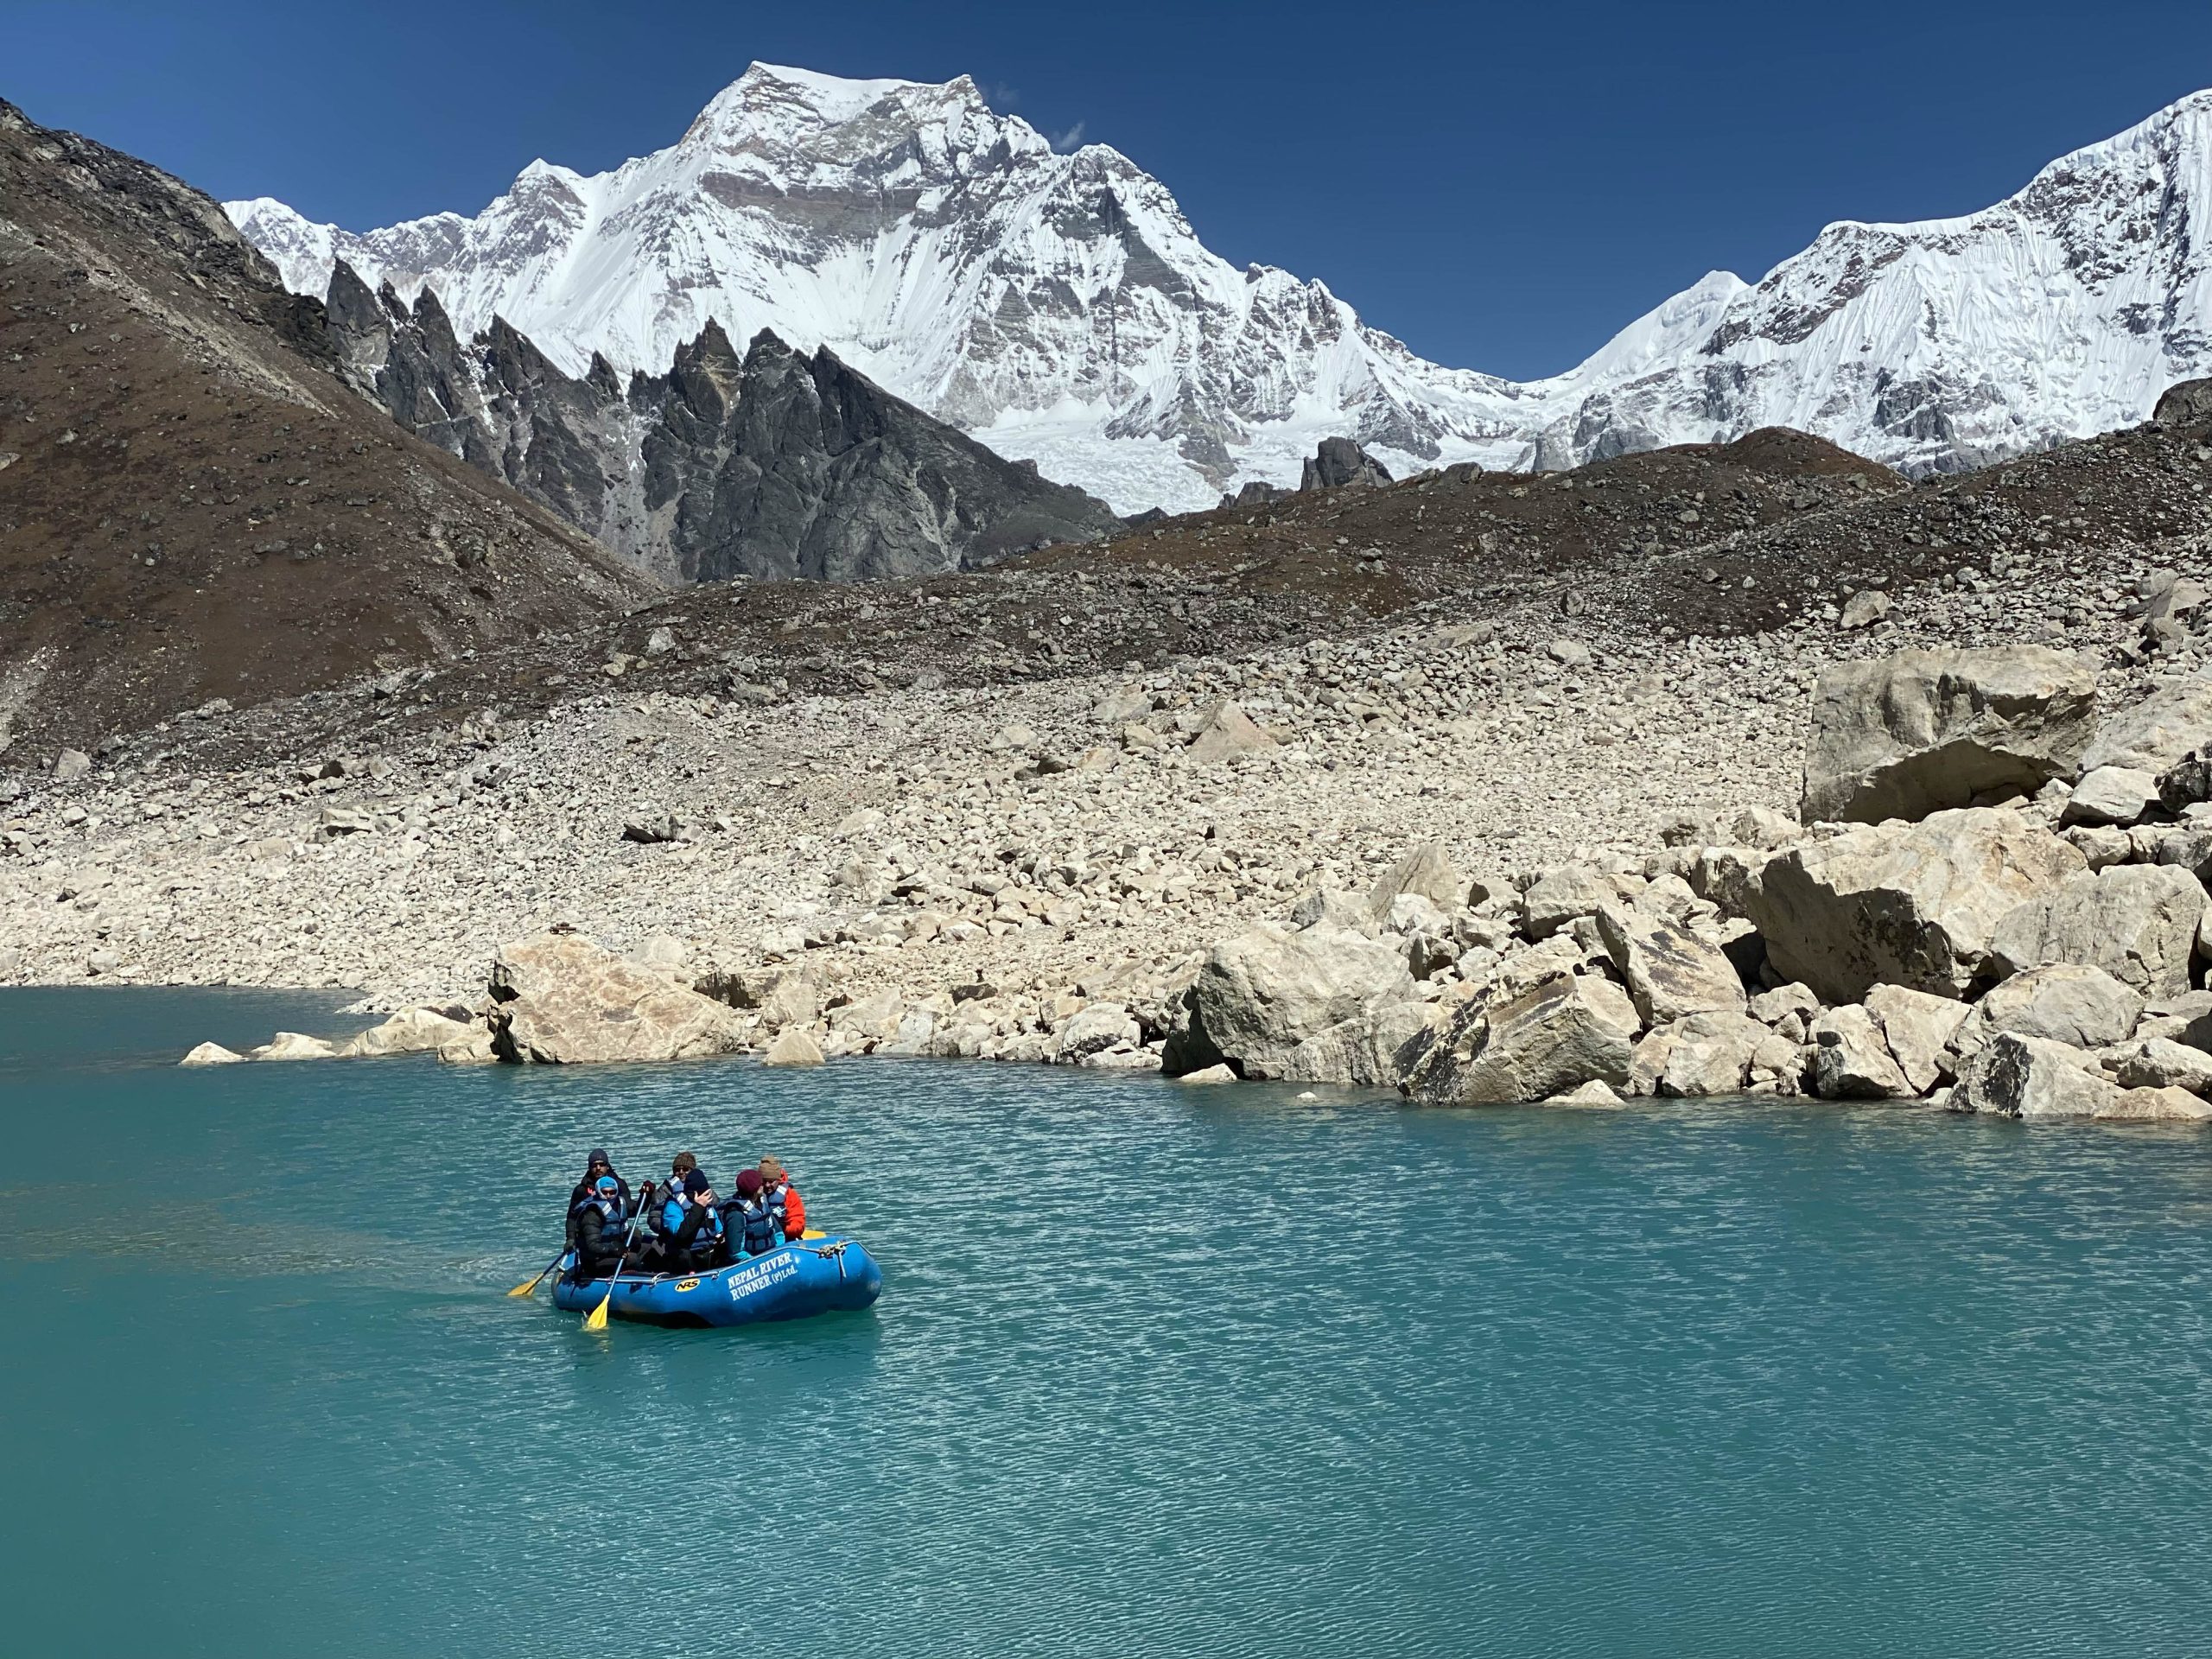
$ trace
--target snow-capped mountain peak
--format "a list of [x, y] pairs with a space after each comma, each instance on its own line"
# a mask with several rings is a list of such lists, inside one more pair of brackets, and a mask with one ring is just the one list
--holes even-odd
[[268, 198], [229, 205], [232, 218], [300, 291], [322, 292], [336, 258], [409, 298], [431, 287], [464, 338], [502, 316], [572, 374], [600, 353], [619, 369], [659, 372], [711, 320], [738, 341], [767, 327], [804, 353], [823, 345], [899, 396], [1122, 509], [1201, 506], [1249, 477], [1288, 482], [1322, 435], [1353, 435], [1399, 468], [1472, 458], [1494, 466], [1558, 465], [1658, 443], [1729, 438], [1761, 425], [1789, 423], [1910, 469], [1947, 468], [2142, 418], [2170, 381], [2212, 369], [2212, 289], [2201, 226], [2212, 223], [2212, 93], [2194, 94], [2120, 136], [2045, 166], [2018, 194], [1979, 213], [1910, 226], [1838, 222], [1755, 284], [1715, 271], [1627, 326], [1585, 362], [1554, 378], [1522, 385], [1428, 362], [1361, 320], [1328, 288], [1262, 264], [1236, 269], [1206, 250], [1165, 185], [1103, 143], [1062, 154], [1024, 120], [992, 111], [972, 80], [849, 79], [757, 63], [715, 98], [674, 145], [594, 176], [537, 161], [474, 219], [445, 213], [359, 235], [312, 222]]

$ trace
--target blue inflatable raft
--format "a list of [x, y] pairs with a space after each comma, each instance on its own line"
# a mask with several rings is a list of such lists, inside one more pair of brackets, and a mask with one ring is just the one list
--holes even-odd
[[[608, 1313], [614, 1318], [679, 1326], [732, 1326], [802, 1318], [823, 1313], [865, 1309], [876, 1300], [881, 1289], [881, 1270], [856, 1239], [833, 1236], [787, 1243], [762, 1255], [698, 1274], [619, 1274]], [[607, 1295], [607, 1281], [577, 1281], [565, 1271], [552, 1287], [553, 1304], [563, 1310], [587, 1314]]]

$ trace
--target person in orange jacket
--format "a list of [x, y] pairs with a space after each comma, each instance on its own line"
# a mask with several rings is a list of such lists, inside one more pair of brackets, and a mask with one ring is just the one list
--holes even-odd
[[764, 1155], [758, 1166], [764, 1190], [763, 1193], [784, 1239], [797, 1240], [802, 1237], [807, 1226], [804, 1202], [779, 1159]]

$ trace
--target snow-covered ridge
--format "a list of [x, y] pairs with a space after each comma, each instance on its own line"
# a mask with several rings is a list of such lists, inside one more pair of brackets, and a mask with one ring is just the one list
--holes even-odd
[[710, 318], [741, 341], [765, 326], [805, 351], [823, 344], [888, 388], [999, 448], [1128, 510], [1204, 506], [1248, 478], [1290, 482], [1319, 436], [1352, 435], [1401, 468], [1472, 458], [1491, 466], [1554, 466], [1666, 442], [1726, 439], [1765, 424], [1791, 424], [1914, 471], [1952, 467], [2143, 419], [2171, 381], [2212, 371], [2212, 296], [2202, 226], [2212, 226], [2212, 92], [2192, 95], [2120, 136], [2051, 162], [2017, 195], [1972, 216], [1910, 225], [1836, 224], [1753, 286], [1719, 271], [1649, 311], [1567, 374], [1525, 385], [1424, 361], [1322, 286], [1264, 265], [1237, 270], [1205, 248], [1166, 187], [1104, 144], [1060, 154], [1027, 122], [991, 111], [971, 81], [851, 80], [758, 64], [713, 100], [675, 145], [594, 176], [537, 162], [475, 219], [445, 213], [359, 235], [310, 221], [266, 197], [227, 208], [297, 291], [322, 293], [336, 257], [410, 298], [429, 284], [465, 335], [503, 316], [573, 373], [600, 354], [619, 369], [660, 372]]

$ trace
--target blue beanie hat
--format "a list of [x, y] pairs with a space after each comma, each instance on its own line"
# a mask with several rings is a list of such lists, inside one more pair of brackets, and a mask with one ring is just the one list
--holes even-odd
[[601, 1193], [611, 1194], [619, 1192], [619, 1183], [613, 1176], [601, 1176], [596, 1181], [595, 1189]]

